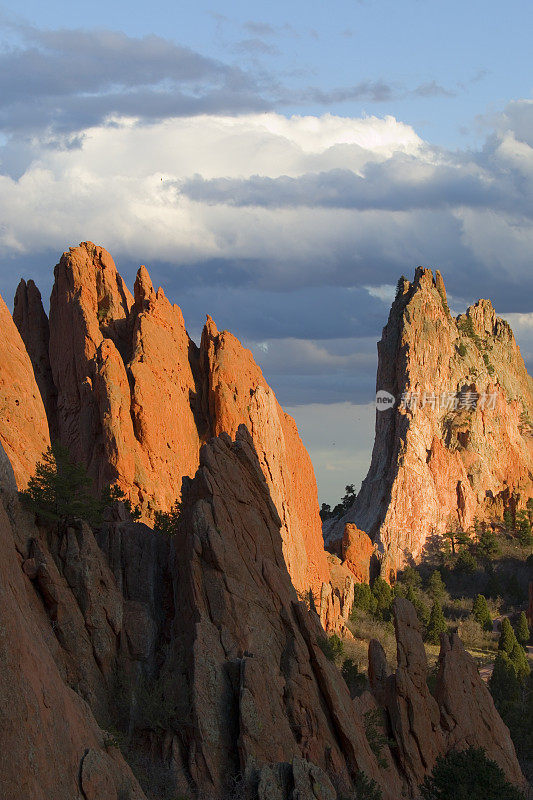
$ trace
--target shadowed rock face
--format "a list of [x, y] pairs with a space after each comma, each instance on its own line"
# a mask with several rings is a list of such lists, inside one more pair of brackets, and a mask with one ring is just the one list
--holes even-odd
[[[103, 653], [106, 649], [105, 641], [98, 642], [98, 633], [104, 634], [107, 623], [98, 613], [111, 606], [99, 582], [100, 575], [84, 552], [81, 557], [86, 572], [92, 572], [92, 587], [97, 587], [103, 598], [93, 597], [92, 608], [86, 607], [84, 616], [64, 577], [59, 574], [45, 548], [35, 547], [40, 533], [18, 508], [14, 483], [3, 468], [0, 479], [0, 796], [12, 800], [39, 800], [46, 798], [69, 800], [82, 797], [88, 800], [147, 800], [118, 750], [105, 748], [105, 736], [97, 724], [88, 701], [72, 688], [76, 682], [75, 674], [82, 679], [92, 673], [99, 684], [104, 680], [95, 662], [86, 625], [93, 631], [93, 644]], [[103, 575], [110, 572], [93, 540], [95, 549], [93, 553]], [[86, 682], [87, 697], [97, 705], [96, 695], [91, 693]], [[33, 536], [33, 557], [29, 558], [30, 536]], [[4, 452], [0, 447], [0, 463], [4, 458]]]
[[480, 746], [503, 770], [510, 781], [519, 786], [525, 785], [511, 738], [494, 705], [491, 694], [479, 675], [477, 667], [473, 659], [465, 650], [457, 634], [442, 635], [435, 692], [433, 697], [427, 687], [428, 668], [426, 655], [416, 613], [411, 603], [398, 597], [394, 602], [394, 612], [398, 667], [391, 675], [382, 646], [374, 639], [369, 646], [369, 678], [373, 695], [378, 705], [386, 710], [388, 724], [396, 745], [394, 752], [400, 772], [407, 782], [410, 792], [416, 795], [417, 788], [423, 781], [424, 775], [431, 771], [438, 756], [451, 750]]
[[[297, 774], [302, 761], [312, 763], [327, 796], [328, 779], [339, 779], [349, 785], [360, 769], [383, 786], [385, 798], [397, 798], [400, 787], [397, 777], [387, 785], [367, 741], [360, 715], [356, 714], [347, 688], [336, 667], [326, 659], [318, 643], [323, 634], [316, 614], [299, 601], [290, 579], [282, 552], [281, 522], [247, 429], [240, 425], [234, 442], [224, 433], [202, 447], [199, 471], [184, 492], [184, 508], [176, 553], [178, 613], [172, 635], [173, 641], [163, 673], [183, 675], [175, 705], [189, 708], [189, 717], [172, 752], [176, 754], [176, 772], [188, 774], [195, 790], [220, 797], [230, 775], [242, 774], [252, 786], [266, 779], [265, 768], [276, 774], [286, 764]], [[185, 654], [179, 644], [189, 642]]]
[[[341, 538], [345, 522], [354, 522], [377, 542], [391, 569], [399, 567], [409, 555], [419, 559], [427, 538], [458, 526], [467, 529], [476, 518], [490, 520], [524, 504], [533, 491], [533, 381], [529, 376], [509, 325], [497, 317], [490, 302], [482, 299], [455, 320], [450, 316], [441, 275], [418, 267], [413, 283], [402, 281], [378, 346], [377, 390], [386, 390], [399, 399], [405, 394], [420, 398], [416, 408], [397, 407], [376, 412], [376, 433], [371, 465], [356, 501], [345, 517], [327, 532], [330, 540]], [[478, 401], [475, 408], [467, 406], [474, 397]]]
[[[223, 798], [236, 783], [254, 800], [332, 799], [353, 792], [353, 781], [361, 770], [381, 787], [385, 800], [417, 796], [417, 784], [430, 770], [438, 754], [464, 744], [482, 745], [516, 784], [522, 781], [510, 739], [474, 666], [457, 639], [443, 639], [435, 699], [427, 688], [427, 664], [414, 609], [406, 600], [395, 601], [398, 670], [391, 676], [380, 644], [371, 642], [369, 671], [373, 693], [353, 701], [338, 669], [326, 658], [319, 642], [324, 634], [317, 615], [298, 599], [284, 561], [279, 517], [248, 431], [241, 425], [233, 442], [224, 432], [202, 447], [197, 475], [185, 485], [180, 530], [172, 540], [128, 519], [121, 504], [116, 504], [96, 537], [80, 521], [50, 529], [40, 528], [19, 508], [14, 477], [0, 450], [0, 794], [15, 800], [39, 800], [43, 797], [144, 800], [144, 794], [103, 728], [119, 728], [132, 764], [141, 765], [149, 796], [163, 774], [168, 794]], [[366, 737], [363, 714], [379, 707], [386, 709], [388, 732], [397, 745], [385, 750], [388, 766], [379, 765]]]
[[11, 463], [19, 489], [25, 488], [29, 479], [35, 472], [35, 467], [43, 452], [50, 444], [49, 431], [43, 404], [31, 362], [22, 339], [4, 302], [0, 296], [0, 444], [4, 449]]
[[35, 377], [44, 405], [48, 421], [51, 441], [57, 440], [57, 394], [52, 375], [49, 353], [49, 327], [48, 318], [43, 307], [41, 295], [34, 282], [21, 280], [17, 289], [14, 300], [13, 320], [20, 334], [32, 363]]

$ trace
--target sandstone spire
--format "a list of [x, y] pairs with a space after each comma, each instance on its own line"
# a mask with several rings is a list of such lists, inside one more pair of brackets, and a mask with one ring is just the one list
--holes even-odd
[[44, 310], [40, 293], [33, 280], [26, 281], [21, 280], [17, 289], [14, 300], [13, 319], [18, 329], [31, 360], [36, 380], [44, 405], [48, 419], [51, 441], [57, 440], [57, 402], [56, 391], [52, 375], [49, 356], [49, 341], [50, 337], [48, 318]]
[[502, 517], [504, 509], [522, 506], [533, 492], [533, 386], [508, 323], [497, 317], [490, 301], [480, 300], [456, 319], [451, 316], [441, 275], [434, 277], [429, 269], [417, 268], [413, 282], [404, 281], [399, 288], [378, 348], [377, 387], [405, 401], [388, 410], [376, 412], [376, 434], [370, 469], [352, 509], [328, 533], [333, 540], [342, 536], [345, 521], [354, 522], [371, 536], [394, 570], [410, 556], [419, 558], [428, 537], [459, 527], [467, 530], [476, 518], [490, 520]]

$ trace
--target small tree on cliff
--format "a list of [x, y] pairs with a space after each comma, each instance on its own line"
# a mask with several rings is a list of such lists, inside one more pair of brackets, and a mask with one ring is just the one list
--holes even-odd
[[429, 621], [426, 632], [426, 639], [428, 643], [435, 644], [439, 644], [441, 634], [447, 632], [447, 626], [442, 607], [438, 601], [434, 601], [431, 611]]
[[80, 518], [91, 524], [97, 524], [101, 513], [101, 503], [91, 494], [92, 482], [83, 466], [72, 462], [67, 449], [57, 442], [46, 450], [37, 466], [35, 475], [30, 479], [27, 489], [19, 493], [22, 504], [47, 522], [57, 522], [67, 518]]
[[175, 536], [178, 532], [182, 508], [180, 502], [176, 500], [169, 512], [156, 511], [154, 518], [154, 531], [169, 536]]

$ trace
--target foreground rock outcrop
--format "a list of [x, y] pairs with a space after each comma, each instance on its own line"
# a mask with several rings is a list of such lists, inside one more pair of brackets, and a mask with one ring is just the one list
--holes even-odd
[[391, 674], [382, 646], [375, 639], [369, 645], [369, 676], [371, 688], [378, 706], [385, 710], [392, 737], [396, 744], [395, 756], [411, 793], [415, 795], [426, 774], [432, 770], [437, 757], [451, 750], [480, 746], [503, 770], [510, 781], [522, 788], [525, 784], [508, 730], [500, 718], [488, 689], [481, 678], [474, 660], [465, 650], [457, 634], [442, 634], [435, 690], [433, 695], [429, 692], [427, 659], [415, 609], [409, 601], [399, 598], [394, 601], [394, 617], [397, 642], [397, 670]]
[[[90, 648], [69, 649], [69, 644], [62, 641], [62, 631], [79, 644], [88, 637], [86, 625], [91, 623], [89, 609], [84, 618], [74, 597], [65, 587], [65, 582], [50, 575], [44, 560], [38, 557], [28, 564], [30, 540], [28, 534], [40, 535], [18, 508], [14, 476], [4, 452], [0, 451], [0, 796], [14, 800], [38, 800], [42, 798], [98, 800], [147, 800], [119, 751], [106, 746], [106, 735], [97, 724], [89, 703], [74, 686], [73, 671], [83, 675], [95, 661]], [[91, 570], [92, 562], [84, 560], [84, 570]], [[32, 568], [32, 582], [23, 568], [24, 563], [28, 572]], [[99, 576], [93, 573], [92, 578], [96, 585]], [[106, 563], [98, 556], [104, 569]]]
[[[395, 603], [398, 669], [391, 675], [379, 643], [370, 644], [371, 692], [353, 700], [339, 670], [323, 653], [323, 631], [317, 614], [297, 597], [282, 553], [282, 524], [248, 431], [241, 425], [234, 441], [224, 432], [203, 446], [195, 479], [186, 482], [179, 531], [171, 539], [130, 520], [121, 502], [111, 507], [97, 536], [79, 520], [42, 529], [19, 506], [9, 461], [0, 459], [0, 620], [0, 792], [11, 799], [150, 800], [179, 795], [200, 798], [245, 796], [260, 800], [349, 796], [361, 771], [381, 788], [385, 800], [418, 796], [418, 784], [430, 770], [438, 754], [465, 744], [482, 745], [517, 785], [523, 783], [510, 738], [473, 663], [456, 638], [443, 640], [435, 697], [427, 689], [427, 665], [415, 611], [406, 600]], [[393, 744], [377, 757], [366, 734], [366, 712], [383, 708], [385, 732]]]
[[402, 279], [378, 348], [377, 390], [387, 391], [398, 400], [395, 406], [376, 412], [376, 433], [370, 469], [353, 506], [342, 519], [329, 526], [327, 537], [331, 542], [342, 537], [345, 522], [353, 522], [376, 542], [389, 568], [394, 570], [411, 557], [419, 559], [428, 537], [458, 528], [466, 530], [478, 519], [490, 522], [502, 518], [505, 509], [513, 513], [524, 506], [533, 491], [533, 386], [508, 323], [497, 317], [489, 300], [480, 300], [456, 319], [451, 316], [441, 275], [419, 267], [412, 282]]

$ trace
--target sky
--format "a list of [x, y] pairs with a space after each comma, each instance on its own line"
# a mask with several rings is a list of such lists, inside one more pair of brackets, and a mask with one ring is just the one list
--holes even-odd
[[336, 503], [348, 482], [358, 486], [367, 471], [373, 439], [376, 349], [399, 275], [411, 277], [417, 264], [441, 269], [456, 313], [481, 296], [490, 297], [498, 313], [510, 320], [530, 371], [533, 367], [533, 76], [530, 40], [533, 23], [533, 5], [529, 1], [354, 0], [270, 2], [141, 3], [94, 0], [90, 6], [56, 0], [43, 2], [0, 3], [0, 292], [9, 305], [20, 276], [36, 280], [47, 303], [54, 265], [67, 246], [89, 239], [107, 248], [131, 287], [137, 267], [146, 263], [154, 282], [182, 307], [190, 334], [198, 341], [206, 312], [250, 347], [283, 406], [293, 414], [314, 462], [321, 501]]

